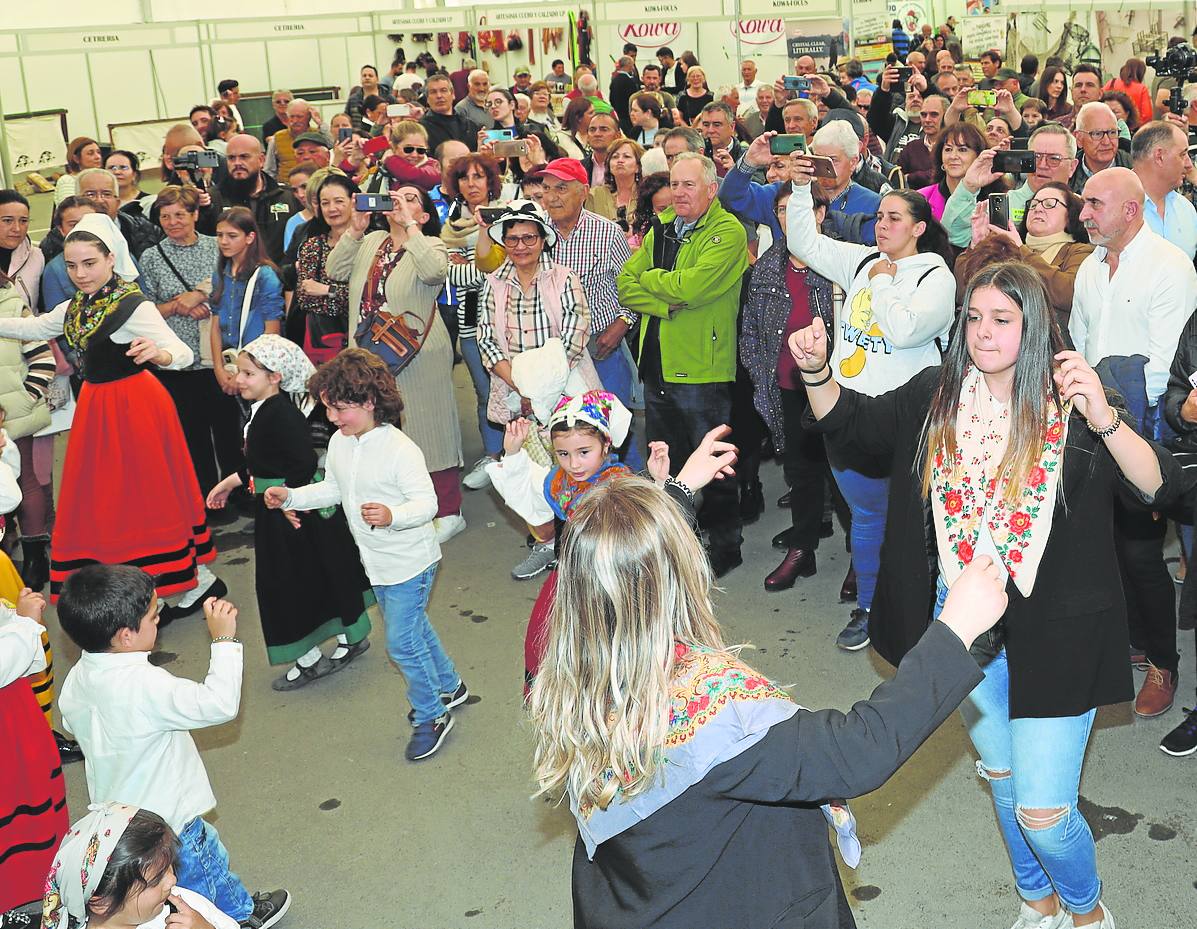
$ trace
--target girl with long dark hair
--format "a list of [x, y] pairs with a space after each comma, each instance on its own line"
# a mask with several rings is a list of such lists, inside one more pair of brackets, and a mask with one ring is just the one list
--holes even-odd
[[1044, 69], [1039, 82], [1039, 98], [1044, 104], [1044, 120], [1057, 120], [1072, 113], [1072, 107], [1068, 100], [1067, 79], [1064, 69], [1054, 66], [1049, 66]]
[[978, 774], [988, 782], [1022, 905], [1016, 929], [1047, 929], [1089, 925], [1112, 929], [1115, 922], [1102, 902], [1093, 837], [1077, 806], [1079, 780], [1096, 708], [1132, 698], [1126, 611], [1112, 532], [1115, 496], [1158, 510], [1180, 493], [1180, 468], [1164, 449], [1140, 437], [1111, 404], [1096, 373], [1078, 352], [1066, 351], [1042, 278], [1027, 264], [1008, 262], [985, 267], [969, 281], [961, 327], [938, 370], [925, 370], [899, 389], [874, 398], [840, 386], [829, 370], [826, 332], [820, 319], [791, 338], [789, 347], [802, 374], [813, 414], [832, 449], [849, 460], [881, 457], [889, 463], [891, 480], [882, 568], [871, 622], [874, 647], [895, 664], [922, 638], [953, 586], [976, 558], [990, 556], [1004, 574], [1009, 602], [1000, 631], [973, 646], [985, 678], [961, 705], [962, 716], [979, 757]]

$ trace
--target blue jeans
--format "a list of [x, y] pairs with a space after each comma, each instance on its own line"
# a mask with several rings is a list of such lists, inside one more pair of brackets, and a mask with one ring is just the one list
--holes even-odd
[[[1055, 892], [1068, 909], [1082, 914], [1094, 909], [1103, 889], [1097, 871], [1095, 844], [1089, 826], [1077, 808], [1079, 782], [1086, 749], [1096, 710], [1072, 717], [1009, 718], [1009, 669], [1004, 648], [983, 670], [985, 678], [961, 704], [960, 711], [979, 757], [977, 773], [989, 783], [1000, 829], [1011, 863], [1018, 892], [1023, 899], [1036, 902]], [[1048, 819], [1029, 817], [1026, 811], [1063, 810], [1063, 814], [1041, 829]], [[942, 579], [938, 579], [935, 618], [939, 616], [948, 593]]]
[[[615, 395], [630, 410], [634, 402], [633, 391], [637, 377], [628, 361], [627, 356], [620, 346], [604, 359], [600, 360], [593, 354], [596, 339], [592, 337], [590, 341], [590, 349], [596, 369], [604, 389]], [[642, 471], [645, 467], [645, 460], [634, 432], [634, 421], [624, 445], [619, 449], [621, 461], [634, 471]]]
[[889, 478], [872, 478], [850, 469], [842, 469], [832, 466], [832, 472], [841, 492], [851, 511], [851, 530], [852, 557], [858, 583], [858, 606], [866, 611], [870, 609], [875, 590], [886, 521]]
[[193, 891], [212, 901], [220, 910], [239, 922], [245, 920], [253, 911], [253, 899], [238, 876], [230, 870], [228, 854], [215, 828], [201, 817], [197, 817], [186, 824], [179, 835], [180, 847], [176, 879], [177, 885]]
[[426, 610], [438, 564], [433, 564], [423, 572], [402, 583], [389, 585], [375, 585], [373, 589], [385, 621], [388, 655], [404, 674], [408, 688], [408, 699], [415, 713], [414, 722], [418, 725], [432, 721], [446, 712], [439, 695], [455, 691], [461, 680], [430, 622]]
[[463, 336], [459, 341], [460, 351], [470, 375], [476, 395], [478, 424], [484, 451], [488, 456], [498, 457], [503, 445], [504, 430], [490, 423], [487, 418], [487, 404], [490, 388], [491, 378], [482, 361], [476, 338]]

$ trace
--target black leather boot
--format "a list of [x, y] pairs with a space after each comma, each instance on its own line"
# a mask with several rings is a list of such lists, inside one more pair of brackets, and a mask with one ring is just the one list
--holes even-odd
[[48, 555], [49, 537], [22, 538], [21, 543], [23, 555], [21, 574], [24, 584], [32, 590], [38, 592], [44, 588], [49, 579], [50, 572]]
[[765, 508], [762, 483], [758, 480], [741, 483], [739, 502], [741, 520], [744, 525], [753, 523], [760, 518]]

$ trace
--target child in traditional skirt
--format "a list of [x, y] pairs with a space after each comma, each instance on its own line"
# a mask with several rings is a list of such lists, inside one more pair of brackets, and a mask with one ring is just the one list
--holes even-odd
[[[272, 664], [294, 663], [272, 686], [275, 691], [291, 691], [340, 670], [369, 648], [370, 623], [366, 611], [374, 599], [342, 510], [338, 505], [300, 516], [270, 510], [260, 500], [267, 487], [304, 486], [316, 477], [317, 459], [307, 418], [288, 395], [306, 398], [306, 384], [315, 369], [300, 347], [278, 335], [266, 334], [251, 342], [239, 354], [236, 381], [241, 398], [250, 404], [250, 420], [245, 430], [247, 470], [227, 476], [213, 488], [206, 501], [210, 509], [223, 509], [232, 490], [247, 485], [255, 495], [255, 574], [258, 604], [269, 659]], [[321, 652], [321, 643], [335, 636], [336, 647], [328, 657]]]

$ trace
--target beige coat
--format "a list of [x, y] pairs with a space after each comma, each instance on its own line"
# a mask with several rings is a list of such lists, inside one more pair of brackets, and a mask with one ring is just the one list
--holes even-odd
[[[26, 382], [29, 367], [24, 353], [33, 346], [14, 339], [0, 339], [0, 404], [5, 412], [5, 424], [9, 437], [15, 440], [33, 434], [50, 425], [50, 411], [44, 396], [32, 396]], [[0, 318], [19, 318], [28, 313], [20, 291], [9, 285], [0, 289]], [[47, 351], [45, 342], [36, 343]], [[33, 466], [27, 461], [26, 466]]]
[[[458, 413], [452, 380], [453, 351], [449, 335], [437, 311], [436, 298], [446, 281], [447, 251], [441, 240], [414, 233], [407, 241], [404, 254], [385, 283], [386, 302], [392, 312], [409, 311], [428, 333], [420, 352], [395, 379], [404, 404], [401, 428], [423, 452], [429, 473], [462, 466], [462, 447]], [[327, 259], [326, 269], [331, 280], [348, 281], [349, 307], [348, 333], [351, 345], [357, 345], [354, 335], [358, 325], [363, 291], [373, 259], [388, 232], [378, 231], [357, 239], [348, 234], [342, 235]], [[416, 326], [416, 320], [409, 316], [407, 321]]]

